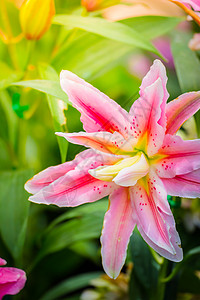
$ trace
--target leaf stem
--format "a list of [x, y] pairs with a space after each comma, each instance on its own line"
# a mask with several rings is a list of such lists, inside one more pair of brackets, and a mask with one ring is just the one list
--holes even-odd
[[158, 280], [156, 295], [155, 299], [159, 300], [163, 300], [165, 295], [165, 290], [166, 284], [167, 283], [163, 282], [163, 278], [167, 277], [166, 276], [167, 269], [168, 265], [168, 260], [166, 259], [164, 259], [162, 264], [161, 265], [159, 273]]

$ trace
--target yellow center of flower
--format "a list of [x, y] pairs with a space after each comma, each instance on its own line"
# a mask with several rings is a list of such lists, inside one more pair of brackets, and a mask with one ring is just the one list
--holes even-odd
[[115, 164], [111, 166], [102, 166], [88, 171], [92, 176], [100, 180], [105, 181], [113, 181], [117, 184], [121, 186], [132, 186], [136, 184], [137, 180], [138, 180], [143, 177], [148, 173], [149, 169], [149, 164], [145, 156], [142, 152], [138, 152], [138, 154], [132, 157], [125, 158], [121, 160]]

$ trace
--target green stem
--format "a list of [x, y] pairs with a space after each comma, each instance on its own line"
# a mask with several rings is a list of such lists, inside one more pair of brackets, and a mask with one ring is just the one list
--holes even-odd
[[149, 249], [155, 261], [160, 265], [162, 265], [164, 261], [164, 258], [160, 256], [149, 246]]
[[19, 164], [13, 148], [11, 144], [10, 143], [6, 143], [7, 150], [11, 160], [12, 164], [12, 166], [14, 169], [18, 167]]
[[18, 150], [18, 157], [20, 165], [20, 166], [25, 167], [26, 167], [26, 149], [27, 133], [25, 121], [26, 123], [26, 121], [22, 119], [19, 119], [19, 134], [18, 141], [19, 139]]
[[159, 300], [163, 300], [165, 295], [165, 292], [166, 284], [167, 283], [163, 282], [163, 278], [167, 277], [166, 276], [167, 268], [168, 264], [168, 260], [164, 259], [163, 263], [161, 265], [158, 278], [158, 283], [157, 288], [156, 295], [155, 299]]
[[35, 45], [35, 41], [33, 40], [27, 40], [27, 42], [26, 53], [27, 53], [25, 62], [24, 67], [24, 71], [26, 71], [30, 62], [31, 58], [31, 56], [33, 52]]

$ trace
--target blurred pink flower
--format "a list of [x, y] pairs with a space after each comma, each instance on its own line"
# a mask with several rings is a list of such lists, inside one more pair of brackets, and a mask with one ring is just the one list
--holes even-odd
[[167, 61], [166, 66], [171, 69], [175, 68], [174, 67], [174, 63], [173, 56], [171, 50], [170, 39], [167, 37], [159, 37], [153, 41], [153, 43], [155, 46]]
[[36, 175], [26, 183], [25, 187], [28, 192], [35, 194], [28, 199], [34, 203], [53, 204], [63, 207], [73, 207], [84, 203], [93, 202], [110, 194], [109, 208], [105, 215], [101, 239], [103, 266], [107, 274], [113, 278], [117, 278], [125, 261], [127, 248], [130, 236], [136, 224], [145, 241], [157, 252], [168, 259], [177, 262], [181, 260], [183, 255], [180, 243], [180, 239], [175, 227], [175, 222], [167, 200], [167, 194], [194, 198], [200, 196], [200, 140], [185, 141], [175, 134], [182, 124], [200, 108], [200, 92], [193, 92], [184, 94], [167, 104], [168, 94], [166, 87], [167, 79], [165, 68], [159, 60], [155, 60], [153, 65], [143, 80], [140, 89], [140, 98], [133, 103], [129, 113], [123, 109], [115, 102], [85, 81], [69, 71], [61, 71], [61, 87], [67, 94], [74, 107], [80, 111], [82, 124], [86, 132], [74, 133], [56, 133], [73, 143], [83, 145], [90, 148], [77, 155], [73, 161], [49, 168]]
[[[24, 287], [26, 280], [26, 276], [25, 272], [19, 269], [10, 267], [0, 267], [0, 299], [1, 299], [6, 295], [14, 295], [18, 293]], [[2, 266], [6, 264], [7, 263], [4, 259], [0, 258], [0, 266]]]
[[196, 51], [200, 50], [200, 33], [195, 33], [197, 34], [194, 34], [193, 38], [190, 40], [189, 45], [190, 49], [194, 51]]
[[129, 62], [128, 64], [130, 73], [137, 76], [138, 78], [142, 79], [148, 71], [152, 63], [151, 59], [142, 53], [137, 53], [139, 54], [134, 54], [130, 57]]
[[198, 0], [169, 0], [172, 2], [176, 4], [181, 7], [184, 11], [194, 19], [199, 26], [200, 24], [200, 1]]

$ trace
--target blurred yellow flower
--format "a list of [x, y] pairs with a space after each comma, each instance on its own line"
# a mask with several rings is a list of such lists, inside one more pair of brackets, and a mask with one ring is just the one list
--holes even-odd
[[52, 18], [55, 14], [55, 9], [54, 0], [25, 0], [22, 5], [20, 9], [20, 22], [22, 30], [26, 38], [30, 40], [36, 40], [40, 39], [49, 28], [51, 26], [51, 22]]

